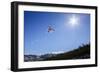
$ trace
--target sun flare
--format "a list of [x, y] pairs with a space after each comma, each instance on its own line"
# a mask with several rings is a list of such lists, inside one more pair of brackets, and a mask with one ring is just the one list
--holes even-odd
[[73, 15], [72, 15], [69, 20], [69, 24], [73, 27], [77, 25], [78, 24], [78, 20], [79, 20], [77, 16]]

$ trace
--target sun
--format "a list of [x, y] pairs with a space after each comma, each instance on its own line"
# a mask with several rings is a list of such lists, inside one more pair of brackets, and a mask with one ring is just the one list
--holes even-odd
[[76, 27], [74, 26], [78, 25], [79, 20], [77, 16], [76, 15], [72, 15], [69, 19], [69, 23], [72, 27]]

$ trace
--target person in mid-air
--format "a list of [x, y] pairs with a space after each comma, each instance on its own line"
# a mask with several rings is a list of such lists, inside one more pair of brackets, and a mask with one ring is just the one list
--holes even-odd
[[48, 32], [50, 32], [55, 31], [50, 24], [48, 27]]

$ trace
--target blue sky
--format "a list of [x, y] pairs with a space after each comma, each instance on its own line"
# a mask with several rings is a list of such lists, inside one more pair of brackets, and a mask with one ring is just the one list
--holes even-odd
[[[24, 11], [24, 54], [28, 54], [35, 55], [33, 54], [37, 55], [50, 53], [55, 52], [69, 51], [73, 49], [77, 48], [83, 44], [89, 43], [90, 41], [90, 14], [76, 13], [65, 13], [49, 12], [40, 12], [28, 11]], [[49, 25], [52, 26], [53, 30], [54, 29], [56, 30], [52, 32], [48, 32], [48, 27]], [[74, 20], [72, 20], [72, 19], [74, 15]]]

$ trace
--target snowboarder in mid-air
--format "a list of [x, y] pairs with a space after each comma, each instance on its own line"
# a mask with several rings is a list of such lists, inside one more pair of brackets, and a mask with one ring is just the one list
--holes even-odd
[[55, 31], [50, 24], [48, 27], [48, 32], [50, 32]]

